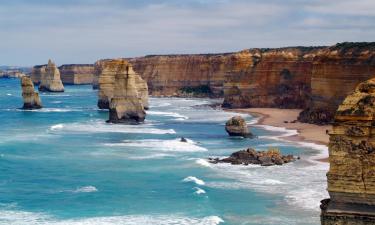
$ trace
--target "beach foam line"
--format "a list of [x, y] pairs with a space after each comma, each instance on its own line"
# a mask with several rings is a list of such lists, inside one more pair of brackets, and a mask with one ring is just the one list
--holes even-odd
[[171, 214], [172, 215], [129, 215], [119, 216], [97, 217], [86, 218], [68, 219], [58, 219], [48, 214], [42, 213], [36, 213], [23, 211], [11, 210], [0, 210], [0, 225], [6, 225], [10, 224], [17, 225], [21, 225], [25, 224], [32, 225], [67, 225], [65, 224], [74, 225], [89, 225], [93, 224], [98, 225], [116, 225], [120, 224], [125, 225], [153, 224], [154, 225], [173, 225], [177, 224], [182, 225], [217, 225], [224, 222], [224, 220], [218, 216], [209, 216], [200, 218], [183, 216]]
[[207, 149], [203, 147], [199, 146], [194, 142], [191, 140], [187, 139], [188, 142], [181, 142], [180, 139], [167, 140], [157, 139], [146, 139], [144, 140], [140, 140], [130, 141], [118, 143], [107, 143], [103, 144], [106, 146], [115, 147], [131, 147], [142, 148], [155, 151], [168, 152], [200, 152], [207, 151]]
[[202, 185], [201, 186], [205, 185], [205, 182], [204, 181], [193, 176], [189, 176], [185, 178], [181, 181], [186, 182], [192, 182], [198, 185]]
[[145, 134], [143, 133], [150, 134], [175, 134], [176, 132], [172, 129], [161, 129], [155, 128], [151, 125], [146, 124], [136, 125], [109, 124], [102, 121], [92, 121], [94, 122], [76, 123], [56, 124], [51, 126], [49, 129], [51, 131], [67, 131], [71, 132], [90, 133], [128, 133]]
[[211, 168], [217, 177], [229, 179], [228, 181], [214, 181], [206, 182], [206, 186], [212, 188], [231, 190], [248, 189], [264, 193], [275, 194], [285, 197], [285, 202], [293, 207], [297, 207], [311, 211], [319, 211], [320, 200], [328, 197], [328, 194], [326, 190], [326, 178], [325, 174], [328, 169], [328, 164], [322, 164], [318, 163], [314, 164], [304, 162], [304, 164], [298, 163], [292, 163], [281, 166], [267, 167], [262, 167], [258, 165], [244, 166], [225, 164], [212, 164]]

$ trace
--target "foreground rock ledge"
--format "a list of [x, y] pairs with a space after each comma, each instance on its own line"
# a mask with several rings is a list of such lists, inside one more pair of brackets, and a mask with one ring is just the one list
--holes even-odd
[[336, 113], [332, 132], [330, 132], [329, 155], [330, 168], [327, 174], [328, 190], [330, 198], [322, 201], [321, 210], [322, 208], [321, 221], [323, 225], [375, 225], [375, 78], [360, 84], [351, 95], [348, 96], [340, 106]]
[[28, 77], [25, 76], [21, 78], [22, 94], [24, 104], [23, 105], [22, 109], [30, 110], [43, 108], [42, 107], [42, 104], [38, 93], [36, 91], [35, 93], [34, 86], [32, 80]]
[[278, 149], [270, 149], [267, 151], [257, 151], [251, 148], [247, 148], [249, 149], [232, 153], [230, 157], [222, 159], [215, 159], [209, 158], [209, 162], [214, 164], [221, 163], [230, 163], [233, 165], [244, 165], [255, 164], [263, 166], [284, 165], [283, 164], [296, 161], [297, 157], [296, 159], [293, 155], [285, 155], [287, 156], [282, 155]]

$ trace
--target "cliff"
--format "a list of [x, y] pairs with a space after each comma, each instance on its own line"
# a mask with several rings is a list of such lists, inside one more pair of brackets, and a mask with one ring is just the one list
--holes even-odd
[[105, 99], [110, 102], [109, 104], [109, 118], [108, 122], [117, 123], [136, 123], [143, 122], [145, 118], [145, 113], [143, 103], [144, 100], [141, 97], [139, 87], [144, 91], [144, 86], [138, 86], [141, 79], [138, 74], [135, 73], [131, 65], [128, 61], [121, 59], [117, 59], [115, 60], [106, 60], [102, 61], [97, 64], [101, 72], [99, 80], [99, 92], [101, 91], [103, 86], [112, 88], [111, 93], [111, 97]]
[[342, 43], [331, 47], [320, 50], [313, 59], [313, 67], [311, 81], [311, 98], [306, 108], [300, 115], [299, 120], [303, 122], [323, 124], [329, 123], [333, 120], [334, 114], [338, 106], [344, 99], [359, 83], [375, 76], [375, 43]]
[[129, 62], [134, 66], [134, 70], [146, 80], [148, 85], [150, 94], [156, 96], [170, 96], [213, 97], [223, 97], [223, 87], [225, 72], [230, 69], [236, 58], [235, 54], [229, 53], [225, 54], [174, 55], [154, 55], [129, 59]]
[[254, 107], [298, 108], [304, 108], [309, 98], [309, 93], [311, 88], [310, 83], [312, 71], [312, 64], [314, 53], [321, 48], [294, 47], [292, 48], [268, 49], [256, 49], [246, 50], [236, 54], [240, 62], [233, 66], [226, 74], [224, 84], [224, 101], [223, 106], [229, 108]]
[[59, 67], [59, 70], [61, 75], [61, 79], [64, 85], [65, 84], [74, 84], [78, 85], [85, 84], [91, 84], [93, 83], [94, 73], [94, 65], [92, 64], [71, 64], [67, 65], [63, 65]]
[[375, 79], [372, 79], [359, 85], [352, 94], [349, 95], [339, 107], [334, 120], [333, 129], [330, 134], [329, 155], [330, 168], [327, 174], [328, 190], [330, 199], [322, 201], [322, 210], [321, 219], [323, 225], [352, 225], [356, 224], [365, 225], [375, 224], [375, 119]]
[[26, 109], [29, 110], [42, 108], [42, 106], [40, 98], [38, 93], [36, 91], [35, 93], [34, 86], [32, 81], [29, 77], [25, 76], [22, 76], [21, 79], [22, 95], [24, 104], [23, 105], [22, 109]]
[[[118, 59], [114, 60], [100, 60], [95, 63], [95, 74], [98, 78], [98, 107], [101, 109], [109, 109], [111, 100], [115, 95], [115, 91], [118, 80], [122, 81], [122, 78], [115, 78], [120, 74], [130, 74], [132, 77], [131, 82], [134, 82], [134, 86], [136, 86], [137, 91], [137, 95], [145, 109], [149, 108], [148, 97], [148, 88], [147, 84], [139, 75], [134, 72], [132, 67], [130, 63], [126, 60], [122, 59]], [[128, 69], [126, 72], [122, 71], [125, 64]]]
[[39, 91], [58, 92], [64, 92], [64, 87], [60, 78], [60, 73], [58, 69], [54, 63], [50, 60], [49, 60], [47, 65], [45, 68], [45, 72], [42, 72], [41, 74], [39, 87]]
[[44, 65], [37, 65], [32, 68], [32, 71], [30, 77], [34, 84], [39, 84], [42, 76], [45, 76], [46, 70], [47, 65], [46, 64]]

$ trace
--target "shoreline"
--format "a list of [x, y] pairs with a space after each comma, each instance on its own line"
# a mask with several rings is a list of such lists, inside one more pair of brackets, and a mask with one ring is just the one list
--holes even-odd
[[[303, 123], [296, 121], [299, 114], [302, 110], [296, 109], [289, 109], [267, 108], [242, 108], [240, 109], [225, 109], [225, 111], [229, 111], [233, 112], [250, 114], [250, 115], [258, 117], [260, 119], [253, 125], [265, 125], [277, 127], [285, 128], [289, 130], [296, 130], [298, 134], [281, 138], [285, 140], [292, 141], [296, 141], [305, 142], [328, 146], [329, 140], [329, 135], [325, 132], [331, 129], [331, 125], [326, 125], [322, 126], [311, 124]], [[319, 158], [313, 159], [317, 161], [328, 163], [328, 157]]]

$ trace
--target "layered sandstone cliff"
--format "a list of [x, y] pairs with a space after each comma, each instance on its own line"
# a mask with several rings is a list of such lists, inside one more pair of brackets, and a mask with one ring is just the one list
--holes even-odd
[[334, 120], [333, 129], [330, 134], [329, 155], [330, 168], [327, 174], [330, 199], [322, 201], [322, 215], [321, 217], [323, 225], [352, 225], [356, 224], [365, 225], [375, 224], [375, 79], [372, 79], [359, 85], [352, 94], [349, 95], [339, 107]]
[[[110, 103], [115, 94], [116, 84], [117, 80], [116, 79], [116, 74], [123, 74], [121, 65], [126, 64], [128, 68], [127, 73], [131, 74], [133, 80], [133, 76], [134, 78], [135, 85], [137, 89], [137, 96], [141, 101], [144, 108], [148, 109], [149, 105], [148, 100], [148, 87], [146, 82], [137, 74], [134, 71], [131, 64], [127, 60], [121, 59], [115, 60], [100, 60], [95, 63], [95, 73], [98, 78], [98, 107], [101, 109], [109, 109]], [[116, 63], [119, 63], [119, 67], [116, 67]]]
[[25, 76], [22, 76], [21, 79], [22, 94], [23, 100], [24, 103], [22, 108], [27, 110], [38, 109], [42, 108], [42, 106], [40, 98], [38, 93], [36, 91], [35, 93], [34, 86], [32, 81], [29, 77]]
[[323, 124], [331, 122], [338, 106], [344, 99], [359, 83], [375, 76], [375, 43], [342, 43], [331, 47], [320, 50], [315, 56], [313, 62], [313, 67], [311, 81], [311, 100], [306, 108], [301, 114], [299, 120], [303, 122]]
[[294, 48], [266, 49], [255, 49], [247, 50], [237, 54], [239, 63], [228, 70], [224, 83], [224, 101], [223, 106], [230, 108], [253, 107], [299, 108], [305, 107], [309, 98], [309, 93], [311, 88], [310, 83], [312, 71], [312, 63], [314, 54], [321, 48], [296, 47]]
[[70, 64], [66, 65], [59, 66], [59, 70], [61, 75], [61, 79], [64, 85], [65, 84], [74, 84], [78, 85], [85, 84], [91, 84], [93, 83], [94, 75], [94, 65], [92, 64]]
[[218, 97], [223, 96], [223, 84], [226, 71], [229, 70], [236, 59], [235, 54], [230, 53], [226, 54], [214, 54], [180, 55], [154, 55], [129, 59], [130, 63], [134, 66], [134, 70], [142, 76], [147, 82], [150, 94], [156, 96], [171, 96]]
[[61, 80], [59, 71], [55, 64], [50, 60], [49, 60], [47, 65], [45, 69], [45, 73], [41, 73], [39, 88], [40, 91], [57, 92], [62, 92], [64, 91], [64, 87]]
[[[98, 63], [101, 72], [99, 80], [99, 89], [101, 92], [103, 86], [112, 88], [111, 93], [111, 97], [106, 96], [106, 100], [109, 101], [109, 118], [108, 122], [117, 123], [136, 123], [143, 122], [145, 118], [145, 114], [142, 97], [140, 93], [144, 91], [144, 86], [138, 86], [141, 79], [138, 74], [135, 73], [131, 65], [128, 61], [121, 59], [114, 60], [105, 60]], [[111, 80], [108, 83], [107, 80]]]

